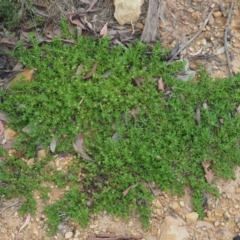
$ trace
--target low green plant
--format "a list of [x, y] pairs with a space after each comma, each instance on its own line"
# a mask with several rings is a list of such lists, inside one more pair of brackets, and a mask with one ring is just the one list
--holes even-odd
[[[94, 161], [85, 160], [79, 155], [69, 167], [67, 171], [55, 171], [40, 164], [35, 173], [36, 180], [22, 193], [31, 192], [40, 185], [41, 181], [52, 181], [60, 187], [69, 185], [70, 189], [62, 199], [46, 207], [50, 234], [54, 234], [62, 218], [68, 216], [86, 226], [91, 213], [98, 213], [105, 209], [108, 213], [128, 218], [134, 210], [139, 214], [144, 226], [148, 227], [151, 214], [150, 204], [153, 197], [146, 183], [153, 182], [163, 191], [170, 191], [174, 194], [183, 194], [183, 186], [189, 186], [193, 192], [193, 202], [196, 210], [203, 218], [203, 193], [208, 192], [218, 195], [216, 188], [206, 182], [202, 165], [203, 161], [211, 162], [216, 177], [234, 178], [234, 168], [240, 162], [239, 140], [240, 121], [236, 109], [240, 103], [239, 94], [239, 75], [224, 80], [220, 79], [213, 81], [203, 69], [199, 70], [198, 80], [194, 82], [183, 82], [175, 78], [174, 74], [183, 69], [183, 63], [177, 62], [170, 65], [161, 60], [166, 53], [158, 43], [152, 49], [138, 41], [127, 48], [120, 46], [111, 47], [109, 38], [105, 38], [94, 41], [90, 38], [80, 37], [75, 45], [71, 46], [63, 43], [59, 39], [55, 39], [52, 44], [40, 46], [32, 38], [33, 48], [26, 51], [20, 44], [14, 55], [28, 67], [38, 68], [33, 82], [21, 81], [0, 94], [4, 101], [0, 106], [0, 111], [5, 113], [11, 120], [8, 125], [19, 133], [16, 148], [21, 149], [25, 148], [27, 157], [36, 157], [36, 149], [40, 146], [48, 150], [53, 136], [57, 139], [56, 152], [73, 152], [72, 144], [80, 132], [84, 138], [84, 150]], [[29, 169], [16, 158], [17, 166], [9, 159], [1, 165], [3, 170], [0, 179], [7, 186], [0, 188], [0, 193], [7, 195], [8, 191], [17, 186], [22, 190], [24, 183], [14, 181], [18, 172], [32, 180], [34, 168]], [[165, 88], [165, 94], [157, 89], [157, 80], [162, 77]], [[96, 62], [99, 66], [90, 79], [83, 78], [91, 70]], [[196, 122], [196, 108], [200, 107], [201, 123]], [[83, 63], [83, 70], [79, 75], [75, 75], [77, 68]], [[26, 126], [29, 130], [28, 134], [21, 132]], [[124, 197], [123, 192], [131, 186], [133, 186]], [[137, 77], [145, 80], [138, 81]], [[79, 173], [83, 173], [79, 178]]]
[[5, 27], [9, 28], [13, 28], [17, 26], [18, 22], [18, 11], [20, 7], [20, 5], [19, 1], [14, 0], [10, 0], [4, 1], [6, 0], [0, 0], [0, 22], [3, 22]]

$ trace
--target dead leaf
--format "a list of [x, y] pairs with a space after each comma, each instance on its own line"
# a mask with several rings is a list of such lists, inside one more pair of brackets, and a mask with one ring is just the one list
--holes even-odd
[[164, 91], [164, 86], [163, 82], [162, 77], [158, 80], [158, 90], [165, 92]]
[[31, 215], [29, 213], [24, 223], [20, 228], [19, 232], [17, 233], [20, 233], [29, 223], [31, 219]]
[[13, 147], [14, 141], [8, 141], [6, 142], [1, 146], [5, 149], [11, 149]]
[[97, 69], [98, 63], [96, 62], [90, 72], [89, 72], [82, 78], [86, 80], [87, 79], [91, 78], [94, 73], [95, 73]]
[[2, 135], [4, 131], [4, 126], [1, 120], [0, 121], [0, 135]]
[[14, 47], [17, 43], [13, 38], [9, 37], [3, 37], [0, 42], [1, 43], [9, 44], [10, 45], [14, 45]]
[[200, 108], [201, 108], [200, 104], [197, 105], [196, 114], [196, 120], [198, 124], [201, 124], [201, 115]]
[[76, 14], [77, 15], [72, 15], [72, 13], [69, 17], [69, 19], [71, 22], [72, 23], [80, 27], [85, 30], [86, 28], [80, 21], [78, 18], [80, 17]]
[[141, 78], [135, 78], [134, 81], [137, 86], [143, 91], [144, 91], [144, 90], [141, 85], [145, 80]]
[[56, 138], [57, 137], [53, 136], [50, 144], [50, 149], [52, 153], [54, 153], [56, 148], [57, 142]]
[[107, 27], [108, 23], [107, 21], [106, 23], [103, 27], [100, 32], [100, 35], [104, 37], [107, 35], [108, 29]]
[[124, 190], [122, 194], [123, 194], [124, 197], [127, 195], [130, 190], [138, 186], [138, 183], [134, 184], [130, 186], [125, 190]]
[[8, 120], [8, 119], [4, 113], [0, 112], [0, 120], [1, 120], [5, 122], [9, 121]]
[[17, 74], [17, 75], [14, 79], [13, 78], [9, 84], [9, 86], [11, 86], [15, 83], [14, 82], [23, 80], [23, 79], [25, 80], [32, 81], [34, 73], [35, 73], [36, 69], [25, 68], [23, 72]]
[[130, 112], [131, 116], [135, 119], [137, 118], [137, 115], [140, 110], [139, 108], [132, 108]]
[[210, 162], [202, 162], [202, 165], [204, 169], [205, 175], [205, 177], [208, 183], [210, 184], [214, 177], [214, 174], [213, 169], [209, 169], [210, 165], [211, 166]]
[[74, 150], [79, 153], [81, 154], [79, 155], [81, 155], [83, 159], [93, 161], [95, 161], [84, 151], [83, 146], [83, 140], [81, 136], [81, 134], [78, 134], [77, 138], [73, 144]]
[[76, 76], [78, 76], [82, 71], [84, 65], [83, 64], [82, 62], [78, 67], [76, 72], [75, 75]]

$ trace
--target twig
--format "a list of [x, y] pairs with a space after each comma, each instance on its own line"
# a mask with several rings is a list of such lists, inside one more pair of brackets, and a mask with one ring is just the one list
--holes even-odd
[[19, 202], [15, 202], [14, 204], [4, 207], [0, 212], [0, 216], [6, 209], [13, 207], [14, 206], [19, 206], [23, 203]]
[[178, 50], [172, 57], [168, 62], [169, 63], [171, 63], [178, 54], [180, 53], [191, 43], [198, 37], [207, 24], [209, 20], [212, 15], [214, 10], [212, 6], [212, 9], [210, 13], [209, 14], [201, 27], [195, 35], [185, 43], [183, 43], [185, 44], [178, 49]]
[[230, 76], [234, 76], [233, 75], [230, 62], [230, 58], [228, 49], [227, 40], [227, 39], [229, 28], [228, 29], [231, 18], [233, 10], [234, 4], [234, 0], [232, 0], [228, 15], [228, 17], [225, 27], [224, 41], [224, 45], [226, 54], [227, 62], [229, 70]]

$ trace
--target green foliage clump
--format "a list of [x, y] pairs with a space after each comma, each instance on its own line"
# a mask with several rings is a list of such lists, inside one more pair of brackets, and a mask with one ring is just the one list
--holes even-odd
[[[57, 139], [56, 152], [72, 152], [72, 144], [79, 132], [83, 135], [85, 150], [95, 161], [82, 160], [80, 156], [66, 172], [56, 172], [49, 177], [39, 171], [39, 176], [62, 187], [69, 183], [71, 189], [63, 198], [52, 205], [46, 207], [51, 235], [55, 231], [60, 220], [66, 215], [86, 226], [90, 214], [104, 209], [109, 213], [128, 218], [133, 210], [139, 213], [143, 223], [147, 227], [151, 213], [150, 204], [152, 197], [146, 183], [154, 181], [160, 189], [177, 194], [183, 194], [183, 186], [190, 186], [193, 192], [195, 208], [203, 218], [203, 195], [206, 191], [217, 195], [217, 190], [206, 182], [201, 161], [211, 162], [216, 176], [227, 178], [234, 178], [233, 168], [240, 162], [239, 140], [240, 122], [236, 109], [240, 103], [239, 94], [239, 75], [225, 80], [212, 80], [205, 71], [200, 70], [197, 82], [183, 82], [173, 77], [175, 73], [183, 68], [183, 64], [179, 62], [169, 65], [160, 59], [166, 54], [158, 43], [152, 49], [138, 41], [126, 49], [121, 46], [111, 47], [108, 37], [95, 41], [89, 38], [80, 37], [74, 47], [63, 43], [56, 38], [51, 45], [38, 46], [33, 38], [33, 49], [26, 51], [21, 45], [14, 54], [27, 66], [38, 69], [33, 82], [22, 81], [16, 84], [0, 94], [4, 101], [0, 106], [0, 111], [6, 113], [11, 119], [10, 126], [19, 132], [19, 136], [16, 147], [21, 149], [25, 146], [27, 157], [35, 157], [37, 147], [41, 146], [48, 149], [53, 136]], [[157, 90], [157, 78], [163, 77], [166, 93]], [[84, 81], [84, 77], [91, 69], [98, 62], [97, 70], [90, 79]], [[201, 124], [196, 123], [196, 110], [199, 106], [201, 114]], [[76, 70], [82, 62], [84, 70], [75, 77]], [[135, 78], [144, 79], [140, 87], [135, 85]], [[127, 188], [134, 185], [125, 197], [123, 193]], [[29, 130], [27, 134], [21, 132], [26, 125]], [[79, 179], [78, 173], [84, 171], [84, 177]], [[7, 182], [2, 173], [0, 181]], [[6, 194], [7, 189], [2, 188], [0, 190]], [[14, 167], [11, 174], [15, 176]], [[81, 182], [82, 189], [78, 190]], [[11, 181], [12, 186], [16, 182]]]
[[4, 26], [8, 28], [15, 27], [18, 23], [18, 11], [20, 7], [20, 2], [15, 0], [10, 0], [4, 1], [0, 1], [0, 22], [4, 22]]

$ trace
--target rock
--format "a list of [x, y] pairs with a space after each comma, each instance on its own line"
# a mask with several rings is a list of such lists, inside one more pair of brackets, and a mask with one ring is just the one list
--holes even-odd
[[208, 25], [212, 26], [214, 22], [214, 20], [213, 16], [211, 16], [208, 22]]
[[27, 160], [27, 164], [30, 168], [31, 167], [34, 165], [35, 161], [35, 159], [33, 158], [29, 158], [31, 159]]
[[211, 223], [213, 223], [217, 220], [214, 218], [213, 218], [204, 217], [203, 220]]
[[184, 201], [180, 201], [179, 205], [182, 207], [186, 206], [185, 205]]
[[65, 239], [71, 239], [69, 238], [73, 237], [73, 232], [66, 232], [65, 235]]
[[157, 208], [163, 208], [162, 204], [161, 203], [158, 199], [155, 199], [153, 202], [153, 206], [155, 206]]
[[197, 221], [195, 227], [198, 228], [202, 229], [203, 228], [210, 229], [214, 227], [213, 224], [210, 223], [205, 221]]
[[229, 210], [229, 214], [232, 215], [236, 215], [237, 213], [236, 209], [234, 207], [230, 207]]
[[233, 67], [232, 70], [233, 73], [236, 74], [239, 72], [239, 69], [235, 67]]
[[215, 18], [220, 17], [222, 16], [222, 12], [221, 11], [217, 11], [213, 13], [213, 15]]
[[240, 194], [240, 187], [236, 187], [238, 188], [235, 188], [235, 192], [236, 194]]
[[229, 221], [230, 219], [231, 218], [229, 213], [227, 212], [229, 211], [225, 211], [224, 214], [224, 219], [225, 221]]
[[74, 235], [74, 238], [76, 238], [80, 236], [80, 231], [77, 230]]
[[186, 219], [186, 221], [188, 224], [195, 223], [197, 221], [199, 214], [195, 212], [192, 212], [188, 213], [185, 215]]
[[178, 218], [176, 219], [170, 216], [167, 216], [164, 220], [161, 226], [160, 235], [158, 239], [161, 240], [188, 240], [190, 236], [186, 228], [181, 226], [183, 226], [186, 224], [182, 219]]
[[145, 28], [144, 27], [144, 25], [143, 24], [138, 22], [138, 23], [135, 24], [135, 27], [141, 29]]
[[17, 134], [15, 131], [9, 128], [7, 128], [4, 132], [4, 138], [7, 140], [13, 140], [14, 138]]
[[180, 207], [178, 203], [179, 202], [174, 202], [170, 205], [173, 210], [178, 210]]
[[120, 25], [129, 24], [133, 23], [137, 21], [141, 13], [141, 5], [143, 4], [144, 0], [136, 0], [132, 1], [126, 0], [114, 0], [115, 10], [114, 16]]
[[215, 221], [214, 224], [215, 227], [219, 226], [220, 222], [219, 221]]
[[225, 211], [221, 209], [216, 209], [214, 212], [216, 217], [222, 217]]
[[34, 224], [31, 224], [31, 226], [30, 230], [34, 235], [38, 236], [39, 234], [38, 229], [36, 225], [37, 224], [32, 223]]
[[37, 158], [42, 158], [47, 156], [47, 154], [46, 150], [42, 149], [40, 150], [39, 150], [37, 154]]

